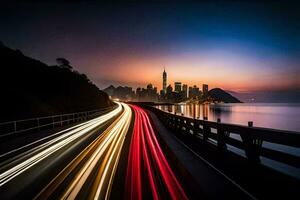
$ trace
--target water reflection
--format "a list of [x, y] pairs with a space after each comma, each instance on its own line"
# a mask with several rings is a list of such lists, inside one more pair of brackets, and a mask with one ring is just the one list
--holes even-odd
[[255, 126], [260, 127], [264, 127], [296, 131], [300, 131], [300, 104], [295, 103], [291, 104], [263, 103], [260, 104], [256, 103], [250, 104], [245, 103], [241, 104], [187, 104], [169, 105], [165, 105], [157, 106], [158, 108], [171, 113], [181, 115], [188, 116], [186, 117], [204, 119], [206, 116], [208, 120], [212, 121], [216, 121], [219, 117], [223, 123], [229, 123], [247, 125], [248, 121], [253, 121]]
[[168, 112], [179, 115], [183, 115], [188, 117], [202, 119], [206, 116], [209, 120], [209, 111], [210, 107], [208, 104], [204, 105], [194, 104], [187, 104], [189, 105], [183, 104], [179, 104], [181, 105], [160, 105], [156, 107], [158, 108], [167, 112]]

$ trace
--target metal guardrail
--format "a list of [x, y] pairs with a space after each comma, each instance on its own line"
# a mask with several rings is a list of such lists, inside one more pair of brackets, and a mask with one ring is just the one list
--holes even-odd
[[[293, 147], [300, 148], [300, 133], [298, 132], [279, 130], [271, 129], [267, 128], [253, 127], [253, 123], [249, 122], [247, 126], [238, 125], [222, 123], [219, 119], [218, 122], [207, 121], [207, 119], [202, 120], [190, 118], [169, 113], [150, 106], [143, 106], [153, 112], [154, 112], [163, 123], [174, 132], [187, 135], [199, 140], [204, 144], [208, 143], [210, 141], [216, 141], [216, 146], [219, 151], [228, 151], [228, 145], [241, 149], [245, 154], [248, 160], [253, 163], [260, 163], [260, 157], [262, 156], [278, 162], [280, 162], [300, 169], [300, 157], [294, 154], [272, 148], [267, 148], [263, 146], [263, 142], [268, 142], [274, 144], [284, 145], [288, 147]], [[235, 134], [240, 136], [241, 140], [231, 137], [230, 134]]]
[[88, 111], [72, 113], [63, 114], [59, 115], [55, 115], [43, 117], [32, 118], [20, 120], [5, 122], [0, 123], [0, 138], [5, 136], [12, 135], [18, 133], [44, 129], [50, 128], [54, 128], [60, 126], [71, 124], [78, 122], [83, 121], [94, 118], [101, 115], [102, 114], [107, 111], [111, 110], [115, 108], [115, 106], [114, 106], [106, 108]]

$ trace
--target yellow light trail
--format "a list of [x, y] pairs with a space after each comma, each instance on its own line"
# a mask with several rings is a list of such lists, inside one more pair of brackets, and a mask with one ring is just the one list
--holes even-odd
[[[91, 187], [88, 192], [88, 199], [108, 199], [111, 191], [113, 180], [118, 164], [123, 144], [131, 122], [132, 116], [132, 112], [129, 106], [122, 103], [124, 110], [120, 117], [117, 118], [114, 123], [109, 126], [100, 136], [85, 149], [48, 184], [36, 197], [36, 199], [48, 199], [73, 171], [77, 171], [70, 182], [64, 186], [65, 190], [59, 195], [60, 199], [73, 199], [77, 197], [89, 177], [91, 177], [92, 172], [97, 172]], [[100, 164], [99, 168], [97, 165]]]
[[69, 144], [84, 136], [92, 130], [116, 116], [122, 111], [122, 107], [120, 103], [117, 103], [118, 107], [114, 110], [97, 118], [90, 120], [87, 122], [75, 126], [76, 128], [66, 132], [34, 148], [23, 153], [15, 158], [10, 159], [6, 165], [1, 166], [0, 181], [0, 187], [2, 186], [22, 173], [32, 167], [46, 158], [64, 147]]

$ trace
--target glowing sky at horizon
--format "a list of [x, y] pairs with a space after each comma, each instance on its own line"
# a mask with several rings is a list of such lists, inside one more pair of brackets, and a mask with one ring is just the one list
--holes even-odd
[[210, 88], [215, 87], [241, 92], [271, 90], [287, 90], [293, 88], [300, 89], [300, 24], [299, 4], [270, 3], [231, 2], [227, 3], [173, 4], [121, 4], [117, 5], [90, 3], [60, 4], [41, 3], [35, 4], [17, 4], [4, 6], [0, 16], [0, 23], [3, 28], [0, 33], [0, 40], [9, 47], [20, 49], [26, 54], [49, 64], [55, 64], [55, 57], [65, 57], [70, 60], [75, 69], [86, 74], [102, 89], [112, 84], [116, 85], [126, 85], [134, 87], [145, 87], [149, 82], [161, 89], [163, 66], [168, 74], [168, 84], [174, 85], [174, 81], [180, 81], [191, 86], [195, 84], [200, 86], [204, 83], [208, 83]]

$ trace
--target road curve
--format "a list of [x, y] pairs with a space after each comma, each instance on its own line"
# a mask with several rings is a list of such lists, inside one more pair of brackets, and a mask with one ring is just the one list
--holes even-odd
[[188, 199], [188, 198], [179, 182], [175, 176], [163, 153], [155, 135], [153, 128], [150, 122], [148, 114], [141, 108], [135, 105], [131, 105], [135, 113], [135, 121], [132, 139], [131, 142], [129, 154], [126, 178], [126, 199], [138, 200], [145, 199]]
[[[84, 123], [80, 126], [73, 130], [67, 132], [57, 137], [26, 152], [21, 155], [23, 156], [18, 156], [14, 158], [9, 160], [9, 164], [2, 166], [1, 165], [1, 169], [9, 168], [0, 174], [0, 187], [8, 182], [26, 170], [58, 150], [63, 147], [82, 136], [92, 129], [108, 120], [121, 111], [120, 105], [118, 108], [110, 113], [89, 121], [88, 123]], [[16, 165], [10, 168], [9, 167], [10, 164], [11, 166], [13, 162]]]
[[[80, 197], [86, 199], [108, 199], [109, 197], [116, 169], [118, 165], [120, 155], [127, 132], [131, 122], [132, 112], [129, 106], [123, 103], [124, 110], [120, 117], [117, 118], [101, 135], [86, 148], [74, 159], [34, 198], [37, 199], [48, 199], [52, 197], [63, 199], [73, 199], [79, 196]], [[70, 179], [70, 174], [73, 177]], [[61, 191], [60, 187], [64, 188]]]
[[[24, 197], [24, 195], [29, 198], [34, 194], [31, 193], [38, 192], [41, 185], [42, 185], [62, 167], [68, 164], [63, 160], [67, 158], [69, 159], [76, 156], [81, 149], [88, 145], [95, 137], [102, 135], [100, 131], [101, 127], [105, 127], [104, 125], [111, 121], [121, 114], [124, 115], [124, 107], [119, 102], [117, 108], [112, 111], [94, 119], [88, 121], [72, 127], [27, 145], [23, 148], [33, 147], [30, 149], [5, 160], [4, 162], [0, 163], [0, 189], [1, 199], [10, 199], [16, 197]], [[7, 157], [13, 155], [17, 152], [22, 151], [22, 147], [0, 156]]]
[[[148, 115], [142, 108], [134, 105], [129, 106], [123, 103], [117, 103], [118, 107], [114, 110], [99, 117], [69, 128], [31, 143], [7, 153], [0, 155], [0, 158], [10, 157], [0, 164], [0, 189], [1, 199], [98, 199], [109, 199], [112, 190], [116, 172], [119, 165], [121, 153], [125, 148], [129, 147], [129, 153], [128, 158], [123, 159], [122, 165], [125, 166], [123, 175], [126, 176], [124, 183], [125, 194], [124, 198], [137, 200], [146, 199], [188, 199], [186, 194], [167, 161], [159, 144]], [[133, 110], [135, 116], [132, 137], [128, 139], [130, 146], [124, 145], [125, 138], [133, 121], [133, 114]]]

